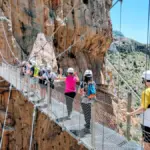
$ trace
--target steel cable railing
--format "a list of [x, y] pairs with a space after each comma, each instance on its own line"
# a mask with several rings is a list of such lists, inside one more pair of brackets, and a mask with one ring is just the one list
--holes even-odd
[[[118, 118], [120, 119], [121, 113], [115, 115], [114, 108], [114, 104], [108, 104], [105, 100], [97, 101], [92, 104], [91, 112], [86, 111], [87, 115], [81, 107], [80, 95], [75, 96], [77, 97], [73, 100], [73, 104], [67, 104], [63, 89], [61, 85], [57, 86], [59, 82], [56, 82], [56, 87], [48, 95], [48, 91], [51, 88], [47, 88], [47, 93], [45, 99], [41, 99], [40, 88], [37, 83], [36, 89], [34, 91], [34, 96], [30, 96], [31, 89], [31, 84], [29, 80], [33, 80], [30, 78], [20, 77], [20, 68], [13, 67], [3, 63], [0, 67], [0, 75], [7, 81], [12, 83], [13, 87], [16, 87], [19, 91], [28, 89], [28, 94], [23, 92], [28, 98], [40, 111], [47, 115], [66, 131], [79, 141], [77, 143], [85, 145], [89, 149], [112, 149], [135, 149], [141, 146], [137, 142], [129, 141], [125, 138], [125, 130], [123, 134], [121, 133], [123, 128], [126, 128], [126, 124], [122, 124], [121, 128], [119, 126], [121, 121], [115, 119]], [[85, 126], [84, 126], [87, 120], [91, 120], [90, 126], [90, 132], [88, 133], [84, 130]], [[70, 118], [68, 118], [68, 110], [72, 112]], [[120, 115], [119, 117], [114, 116], [116, 115]], [[24, 80], [24, 78], [27, 79], [28, 80]], [[32, 133], [34, 130], [32, 128]], [[90, 114], [92, 114], [91, 116], [90, 118]], [[131, 129], [132, 131], [132, 126]]]

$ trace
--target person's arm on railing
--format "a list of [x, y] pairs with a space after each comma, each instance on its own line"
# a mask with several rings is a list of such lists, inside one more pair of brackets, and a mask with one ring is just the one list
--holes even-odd
[[136, 110], [132, 112], [131, 113], [127, 112], [127, 116], [132, 116], [143, 113], [146, 109], [141, 106], [141, 107]]
[[141, 102], [141, 106], [136, 110], [130, 113], [128, 111], [127, 114], [129, 116], [131, 116], [143, 113], [149, 106], [149, 95], [146, 94], [148, 93], [144, 92], [142, 93]]
[[66, 79], [66, 77], [59, 77], [55, 78], [55, 80], [65, 81]]

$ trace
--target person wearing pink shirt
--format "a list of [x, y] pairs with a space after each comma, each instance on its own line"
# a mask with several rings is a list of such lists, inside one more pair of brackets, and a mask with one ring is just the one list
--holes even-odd
[[76, 73], [75, 73], [73, 68], [68, 68], [67, 73], [68, 73], [67, 77], [63, 78], [63, 79], [65, 83], [65, 92], [66, 102], [68, 114], [68, 119], [70, 119], [70, 114], [71, 116], [73, 102], [74, 98], [76, 95], [76, 83], [79, 82], [79, 79]]

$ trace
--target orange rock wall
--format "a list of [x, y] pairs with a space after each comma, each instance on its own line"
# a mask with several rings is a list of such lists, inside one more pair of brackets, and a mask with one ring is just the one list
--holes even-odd
[[[2, 0], [1, 7], [4, 13], [12, 22], [13, 34], [15, 38], [21, 49], [21, 53], [19, 50], [18, 54], [21, 54], [22, 59], [26, 59], [32, 51], [33, 45], [37, 36], [38, 32], [43, 32], [46, 36], [48, 41], [53, 35], [53, 43], [55, 51], [56, 56], [62, 52], [66, 49], [71, 45], [74, 44], [71, 49], [58, 59], [58, 64], [65, 70], [69, 67], [74, 67], [81, 76], [83, 71], [88, 68], [93, 70], [94, 76], [97, 83], [101, 83], [100, 76], [104, 69], [104, 58], [105, 54], [111, 43], [112, 39], [112, 27], [109, 12], [112, 4], [112, 0], [97, 0], [93, 1], [85, 0], [36, 0], [9, 0]], [[63, 22], [67, 26], [61, 26]], [[66, 16], [66, 22], [63, 21]], [[84, 39], [80, 37], [84, 35]], [[56, 31], [57, 31], [54, 35], [53, 33]], [[41, 49], [41, 47], [38, 48]]]
[[[16, 92], [13, 88], [10, 99], [8, 115], [6, 124], [8, 128], [5, 130], [4, 135], [3, 142], [3, 146], [2, 150], [27, 150], [29, 149], [29, 145], [31, 130], [32, 120], [33, 106], [34, 105], [27, 101], [27, 100], [22, 94], [17, 91]], [[47, 150], [86, 150], [86, 148], [80, 145], [78, 145], [78, 141], [77, 141], [73, 138], [66, 132], [61, 130], [61, 128], [46, 116], [40, 112], [38, 110], [37, 116], [35, 129], [34, 127], [34, 135], [32, 149]], [[3, 91], [3, 94], [0, 94], [0, 112], [4, 112], [2, 113], [4, 114], [0, 113], [0, 125], [2, 125], [4, 120], [4, 115], [8, 98], [8, 91], [1, 90], [0, 91], [1, 92]], [[2, 83], [1, 82], [0, 87], [5, 85], [10, 86], [6, 83]], [[11, 118], [11, 122], [9, 121]]]

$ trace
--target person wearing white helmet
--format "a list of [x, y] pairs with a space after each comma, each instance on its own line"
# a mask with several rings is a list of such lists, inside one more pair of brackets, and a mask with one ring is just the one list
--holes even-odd
[[52, 71], [52, 67], [49, 65], [46, 67], [47, 71], [51, 71], [50, 72]]
[[46, 95], [46, 88], [45, 81], [43, 76], [46, 71], [45, 65], [44, 64], [40, 64], [40, 69], [38, 75], [39, 80], [40, 90], [41, 100], [45, 99]]
[[56, 73], [52, 71], [52, 67], [49, 65], [48, 67], [47, 65], [47, 70], [49, 74], [48, 73], [48, 78], [50, 81], [54, 81], [57, 77]]
[[27, 62], [25, 61], [23, 61], [20, 66], [21, 70], [20, 68], [20, 74], [22, 78], [23, 76], [23, 82], [22, 89], [21, 90], [25, 92], [26, 92], [28, 91], [24, 91], [24, 86], [27, 81], [26, 71], [27, 67]]
[[86, 124], [84, 125], [85, 127], [83, 130], [85, 134], [90, 133], [90, 129], [91, 113], [91, 103], [93, 103], [96, 99], [96, 85], [94, 81], [93, 80], [93, 74], [91, 70], [86, 70], [84, 73], [84, 77], [83, 81], [81, 81], [79, 90], [81, 95], [81, 105], [83, 112]]
[[141, 125], [143, 134], [144, 146], [144, 150], [150, 150], [150, 70], [146, 70], [148, 71], [143, 72], [142, 77], [142, 83], [145, 84], [146, 89], [142, 92], [141, 99], [141, 106], [137, 109], [134, 111], [129, 113], [129, 112], [126, 113], [128, 114], [126, 115], [131, 116], [139, 114], [141, 115], [142, 121]]
[[63, 77], [59, 78], [59, 80], [63, 80], [65, 83], [65, 93], [64, 93], [66, 98], [66, 102], [68, 114], [67, 119], [71, 119], [70, 118], [72, 111], [73, 102], [76, 95], [76, 83], [79, 82], [79, 77], [78, 77], [76, 72], [75, 72], [73, 68], [68, 68], [67, 71], [67, 77]]
[[50, 84], [50, 86], [53, 90], [54, 88], [54, 82], [53, 84], [54, 81], [57, 77], [56, 73], [52, 71], [52, 68], [49, 64], [46, 68], [45, 72], [42, 76], [43, 81], [44, 80], [46, 87], [49, 80]]
[[23, 64], [23, 70], [25, 77], [24, 77], [25, 84], [24, 84], [23, 83], [23, 87], [22, 92], [23, 90], [26, 94], [27, 93], [27, 89], [24, 89], [24, 85], [27, 84], [25, 85], [29, 85], [30, 83], [30, 72], [31, 64], [28, 62], [24, 61]]
[[30, 77], [31, 89], [32, 93], [31, 96], [34, 96], [35, 91], [37, 86], [38, 80], [37, 78], [39, 70], [37, 66], [37, 65], [36, 61], [32, 60], [30, 62], [31, 66], [30, 71]]

